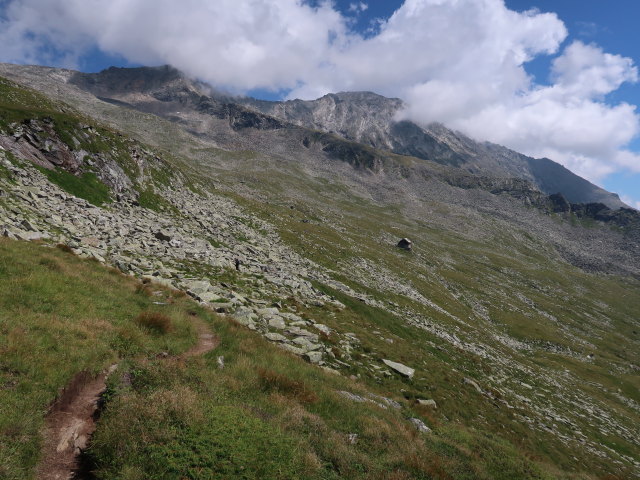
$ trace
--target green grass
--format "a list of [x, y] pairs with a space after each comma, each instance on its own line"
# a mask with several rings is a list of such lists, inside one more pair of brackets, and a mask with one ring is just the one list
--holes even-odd
[[161, 211], [165, 211], [172, 212], [176, 215], [178, 213], [176, 208], [168, 201], [161, 195], [156, 193], [151, 187], [140, 191], [138, 199], [139, 204], [143, 207], [152, 210], [160, 212]]
[[193, 342], [193, 333], [182, 306], [169, 306], [163, 311], [172, 318], [176, 331], [170, 335], [154, 336], [135, 324], [134, 318], [137, 313], [154, 308], [152, 297], [136, 288], [136, 282], [93, 262], [83, 261], [58, 249], [48, 249], [29, 244], [0, 239], [0, 477], [8, 479], [28, 478], [39, 456], [40, 442], [39, 432], [43, 425], [43, 416], [61, 388], [77, 373], [84, 370], [96, 373], [122, 357], [162, 351], [180, 352]]
[[[475, 478], [479, 479], [510, 478], [536, 479], [551, 478], [543, 467], [527, 459], [513, 444], [456, 426], [437, 427], [435, 436], [420, 435], [404, 418], [415, 414], [406, 400], [395, 397], [403, 403], [403, 410], [382, 409], [372, 404], [358, 404], [336, 395], [338, 389], [366, 395], [365, 386], [346, 377], [326, 373], [278, 349], [253, 332], [208, 312], [184, 296], [152, 285], [146, 286], [94, 262], [81, 260], [65, 251], [0, 238], [0, 477], [10, 479], [31, 479], [39, 454], [44, 413], [62, 386], [78, 371], [97, 372], [118, 361], [118, 370], [109, 377], [107, 399], [89, 455], [98, 478], [159, 479], [253, 478], [282, 479]], [[156, 357], [160, 351], [178, 354], [195, 341], [191, 320], [195, 316], [209, 323], [221, 340], [215, 352], [186, 360]], [[217, 355], [225, 356], [225, 369], [217, 369]], [[164, 297], [168, 305], [156, 306], [151, 302]], [[347, 437], [354, 432], [359, 440], [353, 444]]]
[[[514, 391], [532, 399], [536, 407], [549, 408], [570, 419], [589, 439], [640, 460], [637, 444], [619, 434], [602, 432], [603, 425], [571, 399], [588, 399], [622, 425], [633, 425], [638, 413], [615, 396], [616, 391], [639, 403], [637, 376], [629, 366], [638, 364], [637, 312], [640, 308], [640, 284], [632, 279], [587, 274], [552, 256], [553, 247], [531, 232], [518, 232], [485, 215], [478, 225], [453, 206], [429, 202], [430, 215], [481, 228], [486, 238], [439, 226], [437, 218], [414, 219], [399, 205], [384, 205], [353, 193], [344, 183], [309, 177], [293, 164], [272, 172], [264, 169], [254, 152], [230, 153], [215, 149], [210, 156], [242, 162], [242, 168], [217, 171], [216, 189], [242, 181], [270, 200], [229, 196], [276, 227], [282, 239], [302, 255], [333, 271], [334, 278], [383, 303], [393, 301], [399, 309], [421, 315], [427, 322], [476, 345], [488, 344], [502, 361], [487, 360], [422, 329], [407, 324], [407, 316], [372, 307], [321, 284], [315, 286], [346, 304], [345, 309], [304, 305], [292, 298], [272, 299], [297, 308], [299, 314], [330, 326], [336, 333], [325, 339], [350, 366], [339, 369], [344, 376], [331, 376], [276, 349], [252, 333], [182, 300], [169, 325], [180, 324], [190, 310], [213, 325], [223, 341], [215, 353], [182, 363], [153, 358], [163, 342], [181, 342], [181, 331], [139, 325], [134, 318], [151, 307], [148, 302], [132, 308], [131, 299], [145, 299], [145, 289], [124, 294], [127, 317], [96, 313], [83, 324], [89, 332], [94, 320], [118, 333], [105, 340], [56, 319], [61, 312], [74, 319], [73, 309], [37, 282], [45, 266], [63, 265], [57, 279], [66, 279], [66, 258], [55, 252], [31, 273], [35, 287], [24, 286], [24, 306], [43, 317], [27, 338], [44, 340], [46, 348], [25, 347], [41, 363], [70, 353], [47, 339], [57, 331], [86, 359], [76, 366], [99, 369], [108, 355], [124, 359], [110, 382], [108, 401], [90, 454], [100, 478], [427, 478], [432, 479], [555, 478], [580, 479], [627, 478], [626, 471], [592, 454], [579, 444], [526, 425], [522, 418], [539, 419], [530, 405], [513, 398]], [[172, 176], [163, 168], [185, 168], [207, 188], [207, 182], [176, 156], [167, 164], [139, 167], [127, 153], [136, 144], [97, 126], [98, 138], [79, 138], [89, 151], [110, 151], [131, 178], [149, 177], [139, 202], [152, 210], [172, 209], [161, 189], [183, 175]], [[9, 438], [0, 446], [32, 464], [38, 453], [37, 426], [25, 428], [24, 440], [16, 441], [24, 415], [0, 432]], [[241, 294], [250, 295], [251, 282], [241, 273], [184, 260], [183, 265], [191, 274], [230, 284]], [[402, 411], [384, 411], [370, 404], [355, 404], [335, 395], [335, 390], [374, 391], [402, 402]], [[381, 276], [408, 286], [447, 311], [449, 315], [375, 282], [356, 265], [361, 261], [382, 271]], [[413, 380], [376, 373], [383, 357], [417, 368]], [[2, 115], [29, 118], [29, 91]], [[421, 417], [435, 432], [423, 437], [405, 422], [408, 416]], [[60, 118], [54, 122], [61, 138], [72, 142], [74, 122]], [[397, 250], [392, 239], [410, 236], [417, 246], [410, 255]], [[6, 473], [17, 479], [28, 471], [8, 453]], [[360, 340], [349, 353], [337, 341], [344, 332], [354, 332]], [[531, 351], [508, 348], [493, 336], [502, 335], [532, 346]], [[111, 287], [102, 292], [93, 283], [80, 294], [101, 303]], [[22, 375], [20, 368], [0, 370], [8, 386]], [[97, 353], [89, 353], [75, 336], [91, 335]], [[416, 398], [434, 398], [439, 405], [436, 411], [416, 405]], [[7, 255], [26, 261], [31, 251], [7, 247]], [[465, 377], [475, 379], [493, 398], [462, 382]], [[262, 466], [267, 455], [257, 446], [266, 441], [275, 461]], [[557, 430], [572, 437], [573, 430], [558, 420]], [[214, 357], [224, 354], [227, 367], [219, 371]], [[596, 359], [589, 364], [579, 357], [596, 350]], [[179, 144], [167, 135], [160, 142], [170, 148]], [[23, 314], [9, 309], [11, 326]], [[237, 220], [254, 229], [260, 225], [238, 216]], [[355, 445], [346, 440], [351, 432], [359, 435]], [[68, 292], [69, 299], [83, 306], [83, 300]], [[17, 340], [0, 340], [0, 349]], [[220, 447], [211, 437], [220, 438], [228, 448]], [[39, 376], [26, 379], [39, 385]], [[562, 351], [545, 350], [549, 344]], [[120, 379], [133, 378], [130, 385]]]
[[57, 168], [51, 170], [40, 167], [39, 170], [51, 181], [67, 192], [77, 197], [85, 199], [90, 203], [96, 206], [101, 206], [111, 202], [109, 187], [101, 182], [94, 173], [84, 173], [80, 176], [76, 176], [61, 169]]
[[[539, 428], [533, 429], [523, 423], [521, 417], [538, 418], [529, 405], [513, 399], [511, 391], [532, 399], [536, 407], [554, 409], [560, 416], [567, 416], [589, 439], [603, 443], [621, 454], [640, 459], [640, 452], [630, 439], [615, 433], [600, 440], [600, 429], [606, 429], [606, 422], [596, 425], [592, 417], [576, 411], [572, 398], [583, 398], [606, 409], [623, 426], [638, 413], [613, 395], [618, 390], [633, 401], [638, 402], [637, 380], [629, 379], [629, 366], [638, 362], [637, 310], [640, 306], [640, 285], [634, 279], [588, 274], [548, 255], [549, 247], [542, 239], [523, 232], [498, 230], [493, 239], [473, 239], [427, 222], [414, 221], [398, 210], [354, 197], [335, 188], [328, 197], [314, 179], [302, 177], [294, 181], [279, 173], [263, 180], [291, 187], [296, 202], [277, 196], [267, 204], [236, 196], [238, 202], [276, 226], [281, 237], [299, 253], [332, 270], [334, 278], [382, 302], [393, 301], [403, 309], [422, 314], [430, 323], [476, 343], [490, 345], [507, 363], [497, 363], [471, 354], [419, 329], [408, 326], [406, 320], [316, 283], [316, 287], [335, 297], [348, 307], [344, 310], [303, 307], [299, 312], [340, 332], [355, 332], [360, 341], [346, 360], [352, 367], [343, 369], [343, 374], [357, 376], [365, 383], [391, 393], [402, 392], [407, 399], [435, 398], [440, 408], [430, 412], [411, 405], [407, 406], [445, 437], [453, 422], [489, 433], [501, 448], [511, 445], [524, 455], [556, 466], [551, 477], [586, 478], [596, 477], [625, 478], [628, 472], [590, 454], [577, 443], [567, 442]], [[385, 291], [350, 269], [353, 259], [364, 259], [376, 266], [382, 266], [403, 284], [409, 285], [461, 321], [390, 290]], [[417, 369], [413, 381], [382, 377], [369, 365], [380, 365], [380, 358], [392, 358]], [[382, 236], [393, 239], [409, 235], [417, 246], [410, 256], [396, 250], [391, 242], [380, 242]], [[494, 333], [525, 342], [533, 348], [532, 352], [514, 350], [497, 343]], [[472, 378], [496, 397], [495, 401], [462, 384], [463, 377]], [[498, 457], [474, 455], [468, 462], [476, 467], [486, 462], [499, 464]], [[574, 430], [558, 421], [555, 430], [573, 437]], [[300, 219], [312, 216], [325, 219], [321, 224], [302, 223]], [[456, 459], [469, 449], [455, 440]], [[561, 388], [551, 386], [546, 378], [564, 378]], [[596, 361], [590, 364], [579, 358], [596, 351]], [[469, 477], [452, 473], [452, 478], [481, 478], [475, 473]], [[487, 318], [478, 317], [478, 306], [484, 308]], [[519, 385], [519, 381], [532, 386], [532, 391]], [[502, 384], [496, 384], [496, 378], [505, 378]], [[334, 346], [338, 353], [344, 355], [339, 345]], [[499, 467], [490, 474], [498, 477]], [[286, 191], [271, 185], [273, 191]], [[549, 345], [560, 350], [545, 350]], [[503, 246], [496, 252], [495, 243]]]

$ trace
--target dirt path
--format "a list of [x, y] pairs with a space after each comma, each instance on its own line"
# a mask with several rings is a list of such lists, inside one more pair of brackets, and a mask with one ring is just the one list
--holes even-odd
[[185, 358], [202, 355], [216, 348], [219, 343], [219, 339], [212, 332], [209, 326], [204, 321], [197, 317], [193, 317], [193, 322], [198, 334], [198, 342], [180, 357]]
[[98, 408], [98, 402], [101, 394], [106, 388], [105, 381], [109, 373], [115, 369], [115, 365], [95, 378], [85, 371], [76, 375], [66, 388], [47, 416], [43, 456], [37, 470], [37, 478], [43, 480], [66, 480], [72, 478], [74, 473], [78, 466], [78, 455], [87, 446], [89, 439], [95, 428], [95, 420], [94, 415]]
[[[106, 371], [95, 377], [86, 372], [81, 372], [75, 376], [52, 407], [46, 418], [45, 436], [42, 457], [36, 471], [36, 479], [41, 480], [68, 480], [85, 478], [83, 474], [78, 473], [80, 468], [79, 460], [81, 452], [86, 448], [96, 427], [96, 418], [100, 396], [106, 390], [106, 378], [116, 369], [117, 365], [113, 365]], [[198, 341], [193, 347], [177, 358], [184, 359], [202, 355], [216, 348], [219, 341], [205, 322], [198, 318], [193, 318], [198, 335]]]

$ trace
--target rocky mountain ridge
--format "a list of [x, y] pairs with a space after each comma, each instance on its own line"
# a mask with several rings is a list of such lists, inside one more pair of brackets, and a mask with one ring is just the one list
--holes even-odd
[[281, 102], [272, 102], [247, 99], [241, 102], [262, 112], [298, 125], [336, 133], [345, 138], [377, 148], [385, 149], [401, 155], [407, 155], [455, 166], [474, 174], [497, 177], [511, 177], [527, 180], [546, 194], [563, 193], [572, 203], [604, 203], [614, 209], [624, 206], [617, 195], [606, 191], [574, 174], [559, 164], [547, 158], [535, 159], [496, 144], [475, 141], [459, 132], [455, 132], [437, 123], [422, 127], [411, 121], [402, 119], [403, 102], [399, 99], [390, 99], [371, 92], [345, 92], [336, 94], [329, 94], [319, 99], [311, 101], [293, 100]]
[[[327, 95], [315, 101], [294, 100], [283, 102], [274, 102], [224, 95], [203, 84], [191, 81], [178, 71], [168, 66], [153, 68], [131, 69], [112, 68], [97, 74], [74, 73], [69, 82], [96, 95], [101, 99], [164, 115], [171, 119], [175, 110], [193, 109], [200, 113], [228, 120], [232, 129], [255, 128], [271, 130], [294, 125], [335, 134], [347, 140], [396, 153], [434, 161], [485, 178], [495, 178], [498, 182], [509, 183], [504, 177], [524, 180], [547, 195], [561, 193], [573, 204], [601, 203], [614, 210], [625, 206], [616, 195], [609, 193], [574, 174], [562, 166], [548, 159], [534, 159], [495, 144], [477, 142], [440, 124], [433, 124], [423, 128], [410, 121], [396, 119], [405, 104], [399, 99], [391, 99], [369, 92], [346, 92]], [[375, 168], [374, 158], [361, 148], [329, 141], [323, 144], [323, 150], [335, 155], [359, 156], [355, 162]], [[474, 184], [482, 189], [488, 182], [481, 180]], [[447, 181], [454, 184], [451, 179], [458, 179], [460, 175], [448, 175]], [[266, 117], [253, 114], [251, 110], [266, 113]], [[469, 185], [473, 181], [465, 180], [460, 186]], [[531, 203], [547, 204], [546, 200]], [[310, 142], [308, 133], [303, 141]], [[515, 195], [523, 196], [521, 190]], [[249, 107], [249, 112], [240, 106]], [[354, 154], [354, 148], [361, 151]]]
[[[617, 196], [590, 183], [550, 159], [534, 159], [495, 144], [477, 142], [458, 132], [454, 132], [439, 124], [432, 124], [424, 128], [410, 121], [396, 119], [405, 105], [400, 99], [391, 99], [369, 92], [346, 92], [328, 95], [313, 101], [294, 100], [283, 102], [272, 102], [226, 95], [202, 83], [190, 80], [180, 72], [168, 66], [131, 69], [111, 68], [97, 74], [71, 73], [68, 82], [94, 94], [100, 99], [179, 120], [180, 116], [172, 115], [177, 111], [192, 109], [221, 118], [228, 118], [234, 129], [252, 127], [267, 129], [283, 128], [287, 124], [329, 132], [351, 141], [400, 154], [430, 160], [464, 169], [470, 173], [494, 177], [510, 177], [525, 179], [546, 194], [562, 193], [571, 203], [603, 203], [613, 210], [625, 206]], [[254, 111], [264, 113], [268, 117], [256, 116]]]

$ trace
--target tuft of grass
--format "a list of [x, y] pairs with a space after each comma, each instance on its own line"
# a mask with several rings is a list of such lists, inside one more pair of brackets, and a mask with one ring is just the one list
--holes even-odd
[[162, 313], [154, 311], [146, 311], [140, 313], [135, 319], [135, 323], [156, 333], [165, 334], [173, 331], [173, 327], [171, 318]]
[[262, 387], [263, 391], [270, 392], [277, 392], [281, 394], [295, 399], [304, 404], [312, 404], [318, 402], [318, 397], [316, 393], [311, 390], [302, 382], [291, 379], [285, 375], [281, 374], [269, 369], [263, 368], [259, 368], [258, 374]]
[[69, 245], [65, 244], [58, 244], [57, 243], [56, 248], [63, 252], [73, 254], [73, 250]]

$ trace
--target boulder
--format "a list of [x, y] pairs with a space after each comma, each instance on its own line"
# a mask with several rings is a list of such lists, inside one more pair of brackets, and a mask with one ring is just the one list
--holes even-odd
[[400, 363], [385, 359], [381, 361], [390, 368], [400, 374], [408, 378], [412, 378], [415, 372], [414, 369]]
[[297, 337], [292, 341], [301, 348], [302, 348], [306, 351], [310, 351], [317, 350], [321, 348], [321, 346], [322, 345], [313, 343], [308, 339], [304, 337]]
[[277, 315], [272, 315], [267, 318], [268, 324], [270, 327], [278, 329], [283, 330], [286, 328], [286, 324], [283, 318]]
[[422, 433], [430, 433], [431, 429], [421, 420], [417, 418], [409, 418], [409, 422], [411, 422], [418, 431]]
[[37, 230], [33, 224], [27, 220], [23, 220], [20, 225], [26, 230], [29, 232], [37, 232]]
[[213, 292], [207, 291], [197, 294], [198, 301], [199, 300], [203, 302], [214, 302], [220, 299], [221, 297]]
[[306, 361], [312, 364], [317, 364], [321, 362], [322, 360], [322, 352], [318, 351], [309, 351], [304, 354], [303, 357]]
[[189, 294], [195, 297], [196, 296], [206, 292], [210, 290], [211, 285], [208, 281], [204, 280], [197, 280], [195, 281], [186, 282], [183, 284]]
[[327, 326], [323, 324], [313, 324], [313, 327], [320, 331], [321, 332], [326, 335], [330, 335], [331, 333], [331, 329]]
[[296, 355], [301, 356], [305, 353], [305, 351], [299, 348], [298, 348], [286, 343], [278, 343], [278, 346], [285, 350], [290, 352]]
[[276, 342], [283, 342], [287, 341], [287, 338], [283, 335], [273, 332], [269, 332], [264, 335], [268, 340]]
[[409, 238], [403, 238], [397, 243], [397, 247], [405, 250], [410, 251], [412, 250], [412, 242]]
[[253, 311], [252, 309], [245, 307], [241, 307], [236, 310], [233, 316], [234, 319], [240, 323], [244, 324], [253, 323], [254, 320], [257, 319], [257, 315]]

